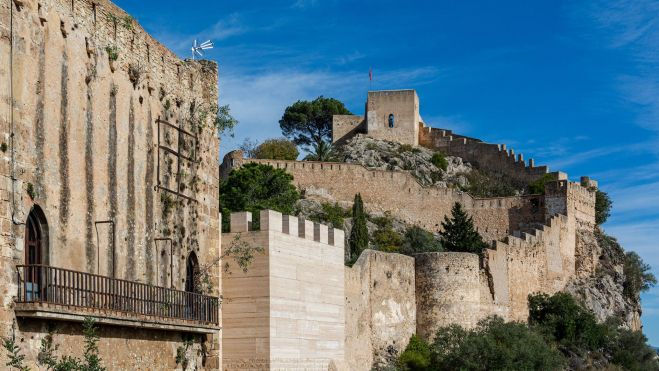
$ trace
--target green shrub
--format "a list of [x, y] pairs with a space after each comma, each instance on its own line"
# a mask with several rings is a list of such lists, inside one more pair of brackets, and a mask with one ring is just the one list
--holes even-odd
[[324, 223], [328, 224], [331, 228], [343, 229], [344, 218], [350, 216], [350, 213], [348, 212], [336, 203], [321, 203], [322, 211], [311, 216], [310, 219], [316, 222]]
[[299, 155], [299, 152], [295, 144], [287, 139], [282, 138], [280, 139], [268, 139], [256, 147], [253, 154], [254, 158], [261, 159], [286, 160], [296, 160]]
[[410, 340], [405, 350], [401, 354], [398, 361], [399, 368], [403, 370], [419, 371], [424, 370], [429, 370], [431, 363], [431, 357], [432, 355], [430, 349], [429, 344], [417, 335], [413, 335]]
[[599, 226], [604, 223], [608, 220], [612, 206], [612, 201], [606, 192], [598, 190], [596, 192], [595, 215], [596, 222]]
[[440, 241], [431, 233], [417, 226], [412, 226], [405, 231], [401, 248], [401, 253], [408, 255], [412, 255], [416, 253], [443, 251]]
[[516, 195], [518, 192], [518, 187], [515, 186], [509, 178], [493, 176], [487, 174], [477, 169], [473, 168], [469, 173], [461, 173], [468, 181], [468, 185], [459, 187], [461, 190], [466, 192], [475, 197], [507, 197]]
[[608, 351], [611, 355], [611, 363], [618, 365], [627, 370], [659, 370], [659, 363], [657, 359], [657, 352], [647, 345], [647, 338], [643, 335], [641, 331], [633, 331], [625, 329], [618, 329], [614, 340], [610, 345]]
[[118, 59], [119, 55], [119, 50], [117, 46], [112, 45], [108, 45], [105, 49], [108, 55], [108, 59], [111, 61], [115, 61]]
[[431, 161], [436, 167], [444, 171], [446, 171], [448, 166], [448, 162], [444, 154], [440, 152], [435, 152], [432, 156]]
[[452, 251], [476, 253], [480, 255], [487, 246], [480, 235], [475, 229], [472, 217], [467, 214], [463, 209], [461, 204], [457, 202], [453, 205], [451, 218], [445, 215], [442, 225], [442, 229], [440, 236], [441, 245], [448, 251]]
[[253, 212], [253, 225], [255, 229], [258, 224], [260, 210], [268, 209], [277, 211], [287, 214], [293, 214], [294, 206], [300, 195], [293, 183], [293, 177], [282, 169], [276, 169], [268, 165], [252, 163], [248, 163], [230, 173], [228, 179], [221, 184], [220, 200], [221, 208], [229, 212], [248, 211]]
[[533, 327], [558, 343], [580, 354], [601, 348], [608, 342], [609, 330], [605, 325], [598, 323], [594, 314], [580, 305], [570, 294], [558, 292], [552, 296], [545, 294], [529, 295], [528, 299], [529, 307], [529, 325]]
[[546, 174], [532, 182], [528, 185], [528, 192], [531, 194], [545, 194], [545, 184], [548, 182], [555, 180], [554, 175], [548, 173]]
[[373, 232], [371, 241], [377, 250], [388, 252], [399, 252], [402, 244], [402, 236], [393, 229], [393, 220], [389, 212], [382, 216], [371, 218], [371, 221], [378, 226], [377, 231]]
[[412, 145], [408, 144], [401, 144], [398, 148], [397, 152], [400, 154], [407, 152], [412, 152], [414, 148]]
[[498, 317], [490, 317], [479, 322], [475, 329], [467, 331], [455, 325], [439, 329], [432, 345], [433, 359], [432, 370], [558, 370], [563, 366], [564, 360], [560, 352], [554, 347], [547, 344], [542, 336], [530, 330], [525, 324], [513, 322], [506, 322]]

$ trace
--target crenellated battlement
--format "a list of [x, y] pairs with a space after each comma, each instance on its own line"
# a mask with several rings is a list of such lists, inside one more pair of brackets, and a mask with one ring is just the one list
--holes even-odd
[[278, 212], [270, 210], [261, 210], [259, 216], [259, 230], [252, 230], [252, 212], [233, 212], [230, 216], [230, 233], [237, 233], [263, 231], [277, 232], [306, 240], [313, 241], [337, 247], [343, 248], [345, 236], [343, 230], [331, 228], [324, 224], [311, 221], [289, 215], [283, 215]]
[[[419, 123], [419, 145], [434, 150], [440, 151], [448, 155], [460, 157], [476, 166], [498, 174], [510, 176], [521, 182], [528, 183], [545, 175], [550, 169], [546, 166], [536, 166], [533, 158], [526, 161], [521, 153], [516, 154], [514, 149], [508, 149], [505, 144], [494, 144], [486, 143], [479, 139], [469, 137], [456, 134], [449, 130], [429, 127], [423, 123]], [[554, 179], [560, 179], [560, 175], [553, 173]]]
[[[225, 259], [222, 280], [225, 298], [231, 298], [223, 304], [223, 361], [225, 369], [237, 369], [246, 364], [262, 365], [266, 361], [274, 369], [327, 369], [330, 361], [343, 362], [345, 349], [345, 298], [344, 231], [270, 210], [261, 210], [259, 216], [259, 230], [252, 230], [252, 214], [248, 212], [232, 213], [230, 217], [230, 233], [223, 233], [224, 246], [228, 246], [238, 238], [240, 242], [252, 247], [260, 247], [263, 252], [254, 254], [254, 260], [247, 271], [240, 270], [231, 256]], [[289, 357], [297, 353], [300, 357]]]

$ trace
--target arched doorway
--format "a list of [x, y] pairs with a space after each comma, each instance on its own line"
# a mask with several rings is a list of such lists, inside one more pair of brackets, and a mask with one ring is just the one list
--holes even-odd
[[27, 298], [29, 300], [39, 299], [43, 293], [42, 290], [43, 266], [48, 265], [49, 261], [48, 236], [48, 227], [44, 213], [39, 206], [35, 205], [29, 213], [25, 226], [25, 238], [24, 242], [25, 260], [24, 264], [27, 266], [24, 272]]

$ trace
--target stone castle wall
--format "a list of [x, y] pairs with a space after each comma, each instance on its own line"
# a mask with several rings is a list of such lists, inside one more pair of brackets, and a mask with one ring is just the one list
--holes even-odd
[[414, 258], [405, 255], [385, 253], [366, 249], [353, 266], [345, 268], [346, 352], [346, 364], [350, 370], [369, 370], [373, 364], [384, 364], [403, 351], [417, 328], [416, 313]]
[[327, 369], [330, 364], [342, 365], [345, 357], [345, 286], [343, 255], [343, 231], [329, 228], [324, 225], [266, 210], [260, 213], [260, 230], [250, 231], [251, 213], [232, 213], [231, 218], [231, 232], [223, 235], [224, 247], [231, 250], [234, 241], [247, 242], [253, 247], [263, 247], [263, 253], [256, 253], [255, 259], [246, 272], [239, 269], [232, 257], [225, 259], [228, 269], [223, 272], [224, 303], [223, 308], [223, 364], [226, 369]]
[[332, 143], [340, 141], [344, 138], [349, 138], [360, 132], [365, 132], [366, 130], [364, 118], [363, 116], [351, 115], [333, 115], [332, 132]]
[[[515, 154], [514, 150], [506, 148], [506, 145], [485, 143], [481, 140], [455, 134], [449, 130], [433, 128], [419, 122], [419, 145], [442, 152], [448, 155], [459, 157], [489, 172], [512, 178], [521, 184], [527, 184], [547, 174], [548, 170], [547, 166], [535, 166], [534, 160], [530, 159], [527, 164], [522, 154]], [[554, 174], [555, 179], [559, 179], [558, 174]]]
[[[26, 218], [34, 206], [43, 210], [48, 226], [48, 240], [44, 260], [52, 266], [105, 275], [156, 285], [183, 288], [185, 275], [185, 257], [193, 250], [203, 265], [219, 257], [218, 184], [217, 157], [218, 139], [211, 128], [217, 102], [217, 67], [214, 63], [182, 61], [150, 36], [127, 14], [107, 0], [2, 1], [0, 8], [0, 122], [3, 155], [0, 159], [0, 279], [5, 286], [0, 311], [0, 335], [7, 337], [15, 320], [11, 298], [16, 295], [16, 265], [25, 263], [23, 249]], [[101, 356], [119, 365], [148, 363], [155, 368], [174, 368], [175, 342], [181, 343], [180, 334], [100, 329], [104, 333], [122, 334], [101, 341]], [[37, 348], [33, 346], [44, 334], [44, 325], [35, 325], [34, 320], [18, 320], [17, 336], [31, 339], [25, 352], [30, 363], [35, 361]], [[67, 326], [67, 343], [80, 345], [82, 339], [76, 325]], [[180, 167], [175, 157], [160, 148], [159, 144], [179, 151], [195, 161], [182, 161]], [[219, 269], [213, 269], [214, 295], [219, 293]], [[156, 122], [159, 117], [192, 135], [179, 134], [179, 130]], [[173, 256], [170, 263], [170, 249], [167, 242], [157, 244], [155, 238], [171, 238]], [[150, 336], [158, 340], [143, 348], [145, 353], [135, 352]], [[218, 359], [218, 342], [209, 347], [212, 358]], [[117, 50], [117, 60], [112, 61], [108, 51]], [[101, 222], [113, 220], [116, 233], [113, 239], [111, 224]], [[183, 193], [182, 198], [164, 188]], [[112, 352], [113, 347], [127, 351]]]
[[399, 171], [371, 170], [357, 164], [244, 159], [239, 151], [226, 154], [222, 167], [223, 176], [227, 175], [231, 168], [239, 167], [245, 162], [252, 162], [268, 164], [285, 170], [294, 177], [294, 183], [309, 197], [331, 202], [338, 202], [344, 206], [351, 205], [357, 192], [361, 193], [367, 212], [384, 212], [389, 211], [398, 218], [431, 231], [438, 231], [445, 215], [449, 215], [455, 202], [460, 202], [472, 216], [479, 232], [488, 240], [498, 240], [504, 238], [525, 224], [545, 222], [545, 209], [543, 196], [500, 197], [494, 198], [475, 198], [466, 193], [449, 188], [429, 187], [422, 186], [410, 173]]

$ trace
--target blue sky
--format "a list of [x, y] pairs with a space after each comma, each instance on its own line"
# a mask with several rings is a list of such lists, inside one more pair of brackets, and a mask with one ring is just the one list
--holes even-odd
[[[572, 178], [587, 174], [600, 181], [600, 187], [611, 194], [614, 201], [613, 215], [605, 225], [606, 232], [619, 238], [625, 248], [637, 251], [659, 277], [659, 102], [659, 1], [637, 0], [583, 1], [394, 1], [292, 0], [248, 1], [244, 0], [216, 1], [198, 0], [194, 2], [116, 0], [118, 4], [134, 16], [153, 35], [184, 58], [188, 56], [192, 39], [212, 39], [217, 47], [206, 55], [220, 63], [220, 103], [229, 104], [240, 123], [235, 138], [222, 141], [222, 153], [238, 146], [245, 137], [257, 140], [280, 135], [278, 121], [285, 107], [299, 99], [311, 99], [323, 94], [342, 100], [353, 113], [362, 115], [370, 65], [374, 71], [373, 89], [415, 88], [420, 96], [422, 118], [429, 124], [493, 142], [503, 143], [553, 169], [567, 172]], [[659, 287], [643, 295], [643, 327], [652, 344], [659, 345]]]

